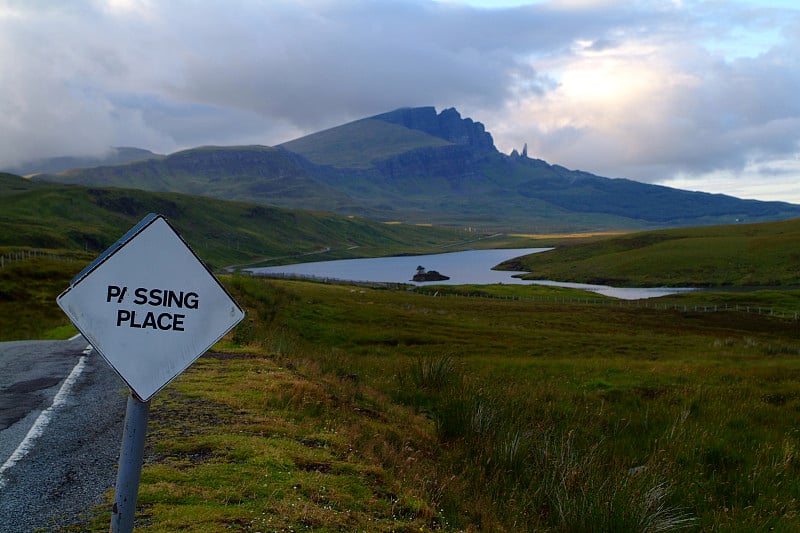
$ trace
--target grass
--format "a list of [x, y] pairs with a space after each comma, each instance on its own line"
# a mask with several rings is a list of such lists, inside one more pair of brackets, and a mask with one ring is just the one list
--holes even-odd
[[537, 254], [506, 264], [509, 269], [531, 272], [524, 278], [608, 284], [622, 286], [683, 286], [706, 287], [757, 286], [769, 287], [780, 286], [787, 287], [800, 287], [800, 270], [797, 266], [800, 259], [800, 218], [781, 222], [687, 228], [635, 233], [587, 242], [565, 243], [556, 250], [541, 254]]
[[[425, 432], [428, 422], [396, 407], [384, 406], [378, 411], [358, 395], [359, 384], [352, 381], [315, 381], [296, 369], [280, 365], [272, 358], [251, 354], [216, 353], [204, 358], [171, 389], [155, 400], [150, 435], [151, 447], [148, 451], [150, 466], [144, 470], [139, 501], [142, 510], [140, 521], [153, 524], [147, 531], [172, 531], [188, 528], [194, 531], [299, 529], [329, 531], [365, 528], [376, 531], [389, 531], [405, 525], [417, 529], [435, 514], [421, 491], [398, 481], [392, 472], [392, 463], [401, 462], [416, 453], [406, 444], [413, 441], [431, 444]], [[401, 431], [401, 427], [419, 428], [414, 431]]]
[[[55, 304], [56, 297], [68, 287], [70, 280], [86, 265], [86, 256], [81, 253], [70, 253], [63, 250], [64, 254], [60, 259], [39, 257], [18, 261], [7, 261], [0, 271], [0, 316], [2, 316], [2, 328], [0, 328], [0, 341], [24, 339], [65, 339], [78, 332], [68, 321], [63, 313]], [[5, 248], [0, 247], [0, 256], [8, 252]]]
[[[768, 316], [732, 312], [702, 313], [509, 299], [439, 298], [410, 292], [234, 276], [224, 282], [248, 312], [248, 320], [153, 400], [147, 457], [140, 492], [139, 530], [148, 531], [218, 531], [224, 529], [247, 531], [713, 531], [796, 530], [800, 525], [795, 503], [800, 495], [800, 358], [800, 331], [796, 323]], [[101, 513], [93, 530], [100, 531], [106, 515]]]

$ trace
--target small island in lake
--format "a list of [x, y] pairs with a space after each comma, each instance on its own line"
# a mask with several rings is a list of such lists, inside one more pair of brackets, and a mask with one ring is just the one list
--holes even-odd
[[437, 271], [434, 270], [428, 271], [422, 266], [417, 266], [417, 273], [413, 276], [412, 281], [419, 282], [441, 281], [450, 279], [449, 277], [441, 274]]

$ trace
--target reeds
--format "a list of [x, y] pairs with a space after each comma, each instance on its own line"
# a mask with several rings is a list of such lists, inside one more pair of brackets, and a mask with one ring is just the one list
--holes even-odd
[[[450, 356], [417, 357], [409, 366], [401, 382], [418, 386], [418, 403], [428, 405], [444, 448], [455, 452], [451, 458], [454, 471], [461, 477], [465, 497], [477, 516], [483, 517], [483, 526], [491, 528], [499, 523], [513, 530], [580, 532], [595, 531], [625, 531], [662, 532], [679, 530], [692, 525], [695, 519], [679, 506], [674, 504], [669, 481], [648, 466], [633, 469], [621, 467], [610, 455], [610, 449], [602, 440], [591, 442], [583, 431], [568, 426], [578, 421], [572, 417], [560, 419], [534, 399], [519, 397], [496, 385], [479, 387], [460, 376]], [[405, 398], [415, 397], [406, 390]]]

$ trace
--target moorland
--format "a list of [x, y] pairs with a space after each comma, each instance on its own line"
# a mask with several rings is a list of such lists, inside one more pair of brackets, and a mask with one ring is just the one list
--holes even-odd
[[[379, 115], [273, 147], [199, 148], [167, 156], [127, 151], [121, 164], [60, 172], [32, 180], [0, 173], [0, 257], [9, 257], [0, 270], [0, 339], [67, 338], [76, 333], [54, 301], [83, 267], [150, 211], [164, 214], [247, 312], [247, 318], [153, 399], [136, 523], [141, 531], [648, 531], [797, 531], [800, 527], [800, 289], [800, 221], [797, 206], [778, 202], [754, 202], [602, 178], [528, 158], [526, 152], [499, 155], [483, 126], [450, 111], [420, 108]], [[703, 288], [695, 292], [626, 303], [569, 289], [520, 285], [411, 287], [265, 279], [241, 273], [241, 266], [490, 247], [556, 247], [552, 252], [519, 258], [502, 266], [539, 278], [636, 286], [672, 285]], [[91, 509], [65, 531], [107, 531], [109, 505]], [[593, 231], [561, 236], [554, 231]]]

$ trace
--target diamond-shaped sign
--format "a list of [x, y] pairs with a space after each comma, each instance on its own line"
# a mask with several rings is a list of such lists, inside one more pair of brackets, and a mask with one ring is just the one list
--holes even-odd
[[77, 328], [122, 378], [142, 401], [148, 401], [154, 394], [182, 372], [244, 318], [244, 312], [162, 215], [150, 214], [73, 279], [70, 286], [57, 299], [58, 304]]

